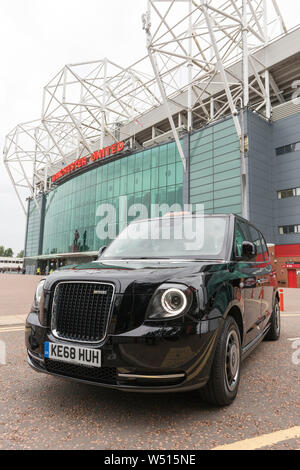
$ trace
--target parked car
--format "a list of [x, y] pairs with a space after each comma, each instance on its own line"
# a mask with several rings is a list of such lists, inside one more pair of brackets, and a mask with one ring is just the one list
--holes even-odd
[[266, 243], [262, 234], [249, 222], [235, 215], [173, 215], [167, 217], [133, 222], [106, 248], [101, 248], [98, 260], [89, 264], [78, 266], [72, 271], [58, 271], [39, 283], [26, 325], [26, 342], [29, 365], [37, 371], [125, 391], [164, 392], [199, 390], [200, 399], [221, 406], [230, 405], [237, 395], [241, 372], [241, 362], [263, 339], [278, 340], [280, 335], [280, 312], [276, 278], [273, 272]]

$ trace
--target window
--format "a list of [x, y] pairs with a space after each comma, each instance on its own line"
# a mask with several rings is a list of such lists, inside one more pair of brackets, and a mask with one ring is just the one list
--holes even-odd
[[104, 253], [103, 259], [115, 259], [158, 258], [162, 256], [165, 258], [202, 258], [206, 259], [223, 258], [227, 231], [227, 219], [222, 217], [198, 217], [188, 216], [186, 217], [167, 217], [159, 220], [143, 221], [137, 221], [125, 228], [121, 235], [114, 240]]
[[242, 245], [244, 241], [248, 241], [249, 239], [247, 228], [247, 226], [244, 222], [240, 221], [236, 221], [235, 233], [234, 240], [234, 254], [237, 258], [242, 256]]
[[278, 191], [278, 199], [283, 199], [287, 198], [300, 196], [300, 187], [295, 188]]
[[249, 229], [252, 243], [256, 246], [257, 254], [256, 260], [258, 261], [262, 261], [263, 259], [262, 251], [261, 238], [260, 234], [253, 226], [249, 225]]
[[261, 234], [261, 236], [262, 250], [264, 258], [265, 261], [269, 260], [269, 253], [266, 242], [265, 241], [265, 240]]
[[279, 233], [280, 235], [293, 234], [300, 234], [300, 225], [288, 225], [284, 226], [280, 226], [279, 229]]
[[276, 155], [278, 156], [293, 152], [300, 151], [300, 142], [296, 142], [296, 143], [289, 144], [278, 148], [276, 148]]

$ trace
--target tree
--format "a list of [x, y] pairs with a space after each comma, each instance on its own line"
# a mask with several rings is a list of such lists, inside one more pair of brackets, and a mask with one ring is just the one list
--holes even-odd
[[24, 258], [24, 250], [22, 250], [18, 253], [17, 258]]
[[4, 257], [13, 257], [13, 250], [10, 248], [9, 248], [5, 250], [4, 253]]
[[13, 257], [14, 253], [13, 255], [13, 250], [10, 248], [5, 249], [5, 247], [4, 246], [0, 246], [0, 256], [5, 257]]

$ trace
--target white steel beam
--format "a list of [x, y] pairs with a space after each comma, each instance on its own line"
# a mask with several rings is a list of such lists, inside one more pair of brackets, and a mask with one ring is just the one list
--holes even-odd
[[207, 26], [216, 58], [219, 70], [221, 74], [224, 84], [226, 94], [231, 111], [235, 125], [238, 136], [241, 137], [241, 127], [237, 116], [238, 114], [235, 106], [233, 100], [226, 73], [224, 65], [221, 59], [220, 53], [218, 47], [210, 15], [208, 14], [207, 7], [204, 0], [200, 0], [201, 2], [202, 10], [204, 14], [206, 21]]
[[[32, 197], [49, 187], [50, 177], [66, 164], [72, 162], [79, 155], [99, 149], [116, 141], [116, 135], [122, 139], [143, 143], [149, 138], [148, 129], [159, 128], [163, 120], [166, 137], [170, 132], [170, 127], [185, 168], [185, 158], [173, 117], [180, 113], [180, 123], [187, 121], [187, 130], [199, 128], [226, 116], [232, 115], [239, 137], [243, 137], [243, 130], [238, 118], [235, 104], [238, 99], [243, 101], [243, 107], [249, 106], [264, 113], [269, 118], [272, 113], [270, 87], [280, 103], [284, 100], [271, 72], [273, 65], [299, 52], [299, 31], [295, 30], [288, 33], [276, 0], [165, 0], [148, 0], [148, 15], [144, 16], [144, 24], [147, 34], [147, 55], [127, 68], [106, 58], [98, 60], [66, 65], [47, 84], [44, 89], [41, 121], [22, 124], [7, 135], [5, 151], [5, 165], [20, 200], [24, 187]], [[278, 40], [273, 39], [283, 33]]]

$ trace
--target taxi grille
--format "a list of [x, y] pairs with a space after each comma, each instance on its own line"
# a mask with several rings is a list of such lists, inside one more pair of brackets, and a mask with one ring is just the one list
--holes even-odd
[[99, 368], [93, 367], [89, 367], [81, 365], [75, 365], [57, 361], [45, 358], [45, 362], [46, 370], [51, 373], [65, 376], [78, 379], [87, 380], [92, 382], [101, 383], [116, 383], [117, 377], [117, 372], [116, 368], [106, 367]]
[[52, 316], [53, 328], [58, 336], [65, 339], [84, 342], [98, 342], [104, 339], [108, 322], [114, 294], [114, 286], [109, 284], [82, 282], [68, 282], [64, 283], [60, 283], [56, 288], [53, 300]]

